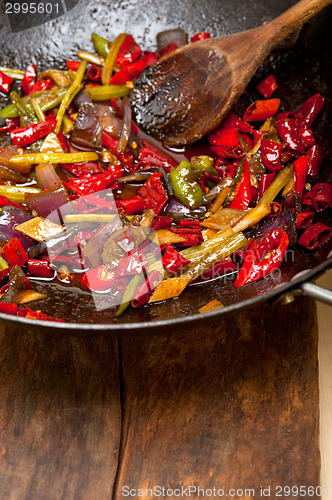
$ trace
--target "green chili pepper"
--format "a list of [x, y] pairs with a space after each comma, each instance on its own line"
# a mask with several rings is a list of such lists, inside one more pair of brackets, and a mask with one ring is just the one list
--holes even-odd
[[21, 127], [27, 126], [38, 122], [37, 118], [32, 107], [32, 110], [27, 107], [24, 102], [15, 91], [10, 92], [10, 97], [12, 102], [15, 106], [17, 110], [20, 117], [20, 123]]
[[230, 202], [230, 198], [236, 186], [240, 180], [242, 175], [244, 160], [242, 160], [238, 166], [237, 169], [233, 184], [231, 187], [229, 192], [224, 202], [223, 207], [226, 207]]
[[81, 62], [76, 73], [75, 79], [71, 85], [68, 89], [62, 101], [60, 106], [56, 117], [57, 123], [55, 130], [56, 135], [59, 133], [63, 117], [68, 107], [76, 95], [82, 88], [82, 83], [85, 73], [87, 65], [87, 61], [81, 61]]
[[117, 36], [110, 49], [108, 53], [102, 70], [101, 81], [103, 85], [109, 85], [110, 81], [117, 56], [120, 49], [127, 36], [126, 32]]
[[[25, 106], [29, 111], [33, 111], [33, 107], [31, 103], [31, 98], [37, 98], [41, 109], [43, 112], [48, 111], [53, 108], [60, 104], [63, 98], [67, 91], [66, 89], [60, 89], [53, 91], [40, 91], [32, 94], [21, 99]], [[19, 116], [19, 114], [15, 104], [11, 104], [1, 110], [0, 111], [0, 118], [14, 118]], [[46, 101], [41, 102], [43, 98]]]
[[201, 188], [199, 184], [196, 180], [193, 180], [194, 174], [194, 170], [189, 162], [183, 161], [174, 169], [169, 173], [171, 182], [175, 197], [179, 199], [183, 204], [189, 208], [195, 208], [201, 205], [203, 201], [203, 193]]
[[194, 170], [198, 170], [213, 171], [216, 173], [213, 167], [213, 161], [211, 157], [203, 155], [199, 155], [201, 156], [193, 156], [191, 159], [191, 165]]
[[98, 54], [103, 57], [106, 58], [111, 46], [111, 42], [104, 38], [94, 33], [92, 33], [91, 37], [95, 48]]
[[134, 296], [136, 290], [141, 283], [144, 279], [144, 277], [143, 273], [141, 274], [136, 274], [130, 281], [123, 295], [122, 302], [116, 314], [118, 318], [125, 310], [129, 305]]

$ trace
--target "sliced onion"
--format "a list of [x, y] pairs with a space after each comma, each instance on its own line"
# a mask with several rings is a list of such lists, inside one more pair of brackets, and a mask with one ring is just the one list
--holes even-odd
[[7, 241], [15, 237], [16, 237], [21, 241], [22, 245], [26, 250], [35, 245], [35, 241], [28, 237], [20, 234], [14, 229], [16, 225], [23, 223], [29, 220], [30, 216], [24, 211], [15, 207], [4, 206], [1, 212], [0, 217], [0, 239]]
[[77, 109], [79, 109], [81, 103], [86, 102], [92, 102], [92, 99], [83, 91], [85, 90], [81, 90], [75, 97], [72, 102], [73, 106]]
[[203, 205], [193, 210], [188, 208], [173, 197], [168, 203], [165, 207], [163, 215], [169, 216], [176, 222], [182, 219], [195, 219], [202, 220], [206, 211], [206, 207]]
[[0, 179], [2, 180], [9, 181], [15, 184], [25, 183], [29, 181], [29, 178], [17, 172], [15, 172], [8, 168], [4, 166], [0, 166]]
[[91, 102], [83, 102], [80, 106], [74, 129], [73, 130], [71, 136], [71, 142], [79, 147], [87, 147], [97, 149], [101, 147], [101, 137], [103, 132], [100, 121], [103, 116], [111, 115], [112, 111], [109, 106], [104, 105]]
[[122, 127], [122, 120], [115, 116], [104, 116], [100, 119], [100, 123], [103, 130], [107, 132], [116, 137], [119, 137]]
[[36, 176], [39, 186], [43, 189], [51, 189], [61, 187], [62, 183], [60, 179], [56, 173], [54, 168], [51, 162], [40, 164], [36, 167]]
[[28, 165], [23, 163], [19, 164], [14, 164], [9, 161], [11, 156], [14, 155], [18, 154], [18, 150], [15, 146], [9, 145], [8, 144], [4, 146], [2, 151], [0, 151], [0, 165], [4, 166], [16, 172], [23, 173], [21, 174], [28, 173], [31, 171], [32, 165]]
[[123, 101], [123, 108], [124, 110], [123, 115], [122, 126], [117, 149], [117, 152], [121, 154], [124, 153], [126, 146], [127, 146], [131, 131], [131, 119], [132, 115], [130, 106], [129, 101], [126, 97]]
[[[59, 209], [61, 209], [61, 214], [62, 216], [68, 213], [68, 211], [72, 210], [73, 208], [71, 204], [67, 193], [63, 186], [55, 188], [40, 193], [34, 194], [26, 194], [26, 205], [30, 211], [34, 210], [39, 216], [43, 217], [47, 217], [54, 211], [56, 215]], [[56, 219], [59, 217], [55, 215]]]
[[255, 237], [259, 237], [269, 230], [278, 228], [284, 230], [288, 234], [290, 246], [297, 244], [297, 234], [295, 222], [294, 217], [291, 210], [287, 210], [272, 218], [264, 221], [259, 224], [254, 233]]
[[182, 47], [187, 44], [187, 35], [184, 30], [180, 28], [175, 28], [177, 29], [172, 29], [163, 31], [157, 34], [157, 42], [158, 52], [160, 53], [171, 44], [175, 44], [177, 48]]

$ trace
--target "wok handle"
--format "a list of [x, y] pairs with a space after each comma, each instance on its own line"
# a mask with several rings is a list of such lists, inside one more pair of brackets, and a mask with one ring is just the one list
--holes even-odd
[[311, 297], [312, 298], [318, 300], [331, 306], [332, 306], [332, 291], [329, 290], [323, 287], [322, 287], [310, 282], [305, 282], [298, 286], [298, 288], [302, 295]]

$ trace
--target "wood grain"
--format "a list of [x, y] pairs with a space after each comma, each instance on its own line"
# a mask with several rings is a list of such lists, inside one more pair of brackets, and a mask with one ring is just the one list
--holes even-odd
[[109, 339], [84, 339], [54, 338], [35, 332], [25, 332], [10, 328], [2, 328], [0, 341], [0, 500], [56, 500], [60, 499], [97, 500], [111, 498], [117, 465], [120, 428], [120, 407], [117, 350]]
[[186, 332], [175, 332], [170, 335], [143, 341], [134, 339], [122, 342], [123, 385], [124, 389], [122, 446], [116, 493], [116, 499], [121, 497], [122, 488], [128, 485], [136, 489], [152, 488], [156, 485], [173, 488], [194, 485], [204, 488], [254, 488], [257, 494], [260, 485], [270, 486], [296, 484], [318, 485], [320, 462], [318, 438], [317, 325], [315, 321], [315, 305], [311, 300], [300, 299], [287, 306], [269, 306], [240, 314], [237, 319], [227, 320]]
[[0, 333], [0, 500], [107, 500], [123, 498], [122, 487], [128, 485], [134, 488], [191, 486], [233, 488], [255, 488], [257, 495], [260, 485], [273, 487], [277, 484], [318, 484], [320, 464], [318, 442], [317, 325], [315, 303], [309, 299], [300, 298], [288, 306], [268, 305], [204, 327], [172, 332], [167, 336], [125, 339], [119, 345], [109, 338], [59, 338], [3, 327]]

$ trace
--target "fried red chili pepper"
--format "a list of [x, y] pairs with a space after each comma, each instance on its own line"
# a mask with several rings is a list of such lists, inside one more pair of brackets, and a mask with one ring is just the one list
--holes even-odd
[[119, 176], [120, 178], [124, 170], [118, 165], [114, 165], [108, 168], [106, 172], [88, 177], [83, 177], [71, 180], [67, 182], [62, 181], [66, 187], [76, 193], [80, 196], [84, 196], [93, 193], [104, 190], [110, 187], [115, 181]]
[[322, 223], [318, 222], [307, 228], [299, 240], [299, 244], [305, 247], [310, 250], [320, 247], [324, 243], [331, 238], [332, 234], [332, 228]]
[[10, 131], [11, 140], [15, 146], [22, 147], [32, 144], [52, 132], [56, 126], [57, 121], [53, 119], [47, 121], [39, 122], [28, 126], [15, 129]]
[[293, 164], [294, 182], [294, 189], [298, 196], [301, 201], [303, 197], [303, 193], [306, 183], [309, 165], [309, 161], [307, 156], [302, 156], [297, 159]]
[[32, 88], [36, 81], [37, 75], [37, 70], [35, 65], [31, 63], [27, 68], [24, 74], [23, 79], [21, 84], [21, 88], [24, 93], [28, 95], [31, 88]]
[[3, 313], [12, 315], [17, 316], [18, 306], [16, 303], [1, 303], [0, 301], [0, 313]]
[[312, 189], [312, 198], [313, 206], [316, 212], [321, 212], [327, 208], [332, 206], [332, 185], [328, 183], [320, 183], [315, 185]]
[[260, 100], [256, 101], [249, 106], [246, 110], [244, 114], [243, 119], [247, 122], [264, 121], [269, 118], [273, 117], [276, 113], [280, 105], [280, 99], [274, 98], [275, 99], [264, 100]]
[[164, 266], [171, 274], [175, 274], [176, 273], [181, 269], [190, 263], [191, 261], [185, 258], [178, 252], [174, 248], [170, 247], [168, 247], [167, 251], [163, 254], [162, 261]]
[[247, 161], [245, 158], [243, 165], [243, 170], [239, 181], [235, 188], [233, 195], [234, 196], [233, 200], [229, 203], [228, 208], [243, 210], [249, 207], [251, 200], [251, 188], [249, 166]]
[[2, 249], [1, 255], [3, 256], [9, 265], [9, 266], [13, 266], [17, 265], [20, 267], [22, 267], [28, 259], [28, 255], [18, 238], [13, 238], [6, 243]]
[[162, 177], [162, 173], [156, 172], [150, 177], [138, 191], [137, 194], [141, 196], [145, 202], [146, 208], [154, 210], [157, 215], [159, 214], [165, 205], [168, 200], [168, 197], [161, 181]]
[[279, 172], [282, 167], [281, 156], [282, 148], [282, 144], [271, 140], [265, 139], [264, 136], [261, 140], [261, 149], [262, 161], [265, 167], [269, 170], [273, 172]]
[[191, 37], [190, 41], [193, 43], [201, 40], [208, 39], [212, 36], [211, 35], [209, 32], [199, 32]]
[[150, 166], [150, 165], [163, 168], [166, 173], [169, 173], [172, 167], [177, 167], [178, 163], [169, 156], [156, 148], [146, 141], [143, 141], [142, 146], [139, 153], [138, 160], [141, 164], [143, 162], [146, 166]]
[[280, 229], [273, 229], [268, 231], [260, 238], [252, 242], [252, 244], [245, 257], [244, 262], [240, 270], [234, 285], [235, 287], [239, 287], [255, 281], [271, 273], [279, 268], [284, 260], [289, 243], [289, 239], [287, 233]]
[[127, 215], [131, 215], [139, 213], [143, 211], [146, 207], [146, 206], [145, 202], [141, 196], [137, 195], [116, 202], [117, 207]]
[[312, 224], [315, 214], [314, 212], [301, 212], [297, 215], [296, 220], [296, 228], [299, 229], [304, 229], [308, 227]]
[[302, 105], [296, 113], [296, 118], [297, 124], [299, 128], [309, 128], [312, 124], [321, 110], [325, 101], [324, 97], [317, 93], [302, 104]]
[[299, 132], [296, 123], [296, 121], [290, 118], [284, 118], [277, 121], [275, 125], [279, 136], [291, 150], [298, 151], [303, 154], [305, 153], [305, 149]]
[[5, 74], [0, 71], [0, 91], [6, 94], [8, 94], [9, 91], [11, 86], [14, 81], [14, 79]]
[[35, 92], [46, 91], [51, 89], [54, 84], [53, 80], [51, 79], [44, 79], [46, 80], [38, 81], [32, 85], [28, 92], [28, 95], [34, 94]]
[[162, 281], [162, 275], [158, 270], [154, 270], [149, 273], [144, 283], [136, 289], [135, 295], [131, 302], [131, 305], [136, 308], [145, 305], [148, 301], [154, 290], [160, 281]]
[[110, 84], [116, 85], [120, 85], [139, 77], [144, 69], [148, 66], [150, 66], [155, 63], [158, 59], [158, 57], [155, 53], [151, 52], [145, 52], [140, 58], [133, 62], [121, 68], [118, 72], [114, 74], [110, 80]]
[[265, 98], [269, 98], [278, 88], [278, 86], [275, 77], [271, 74], [258, 84], [256, 88], [258, 89], [258, 90]]
[[320, 146], [318, 145], [313, 145], [307, 152], [307, 156], [309, 160], [308, 174], [308, 178], [310, 181], [314, 181], [317, 179], [323, 159], [323, 152]]
[[171, 217], [165, 216], [155, 216], [152, 222], [152, 224], [151, 226], [153, 230], [164, 229], [169, 228], [172, 224], [173, 221]]
[[118, 52], [116, 59], [116, 65], [121, 67], [126, 66], [131, 63], [132, 63], [140, 57], [142, 53], [142, 50], [131, 35], [127, 35], [125, 39]]
[[29, 276], [45, 277], [50, 278], [54, 276], [54, 271], [48, 260], [38, 259], [28, 259], [27, 262], [27, 267]]
[[276, 172], [270, 172], [272, 173], [262, 174], [259, 184], [258, 191], [258, 200], [261, 198], [268, 188], [272, 183], [276, 176]]

